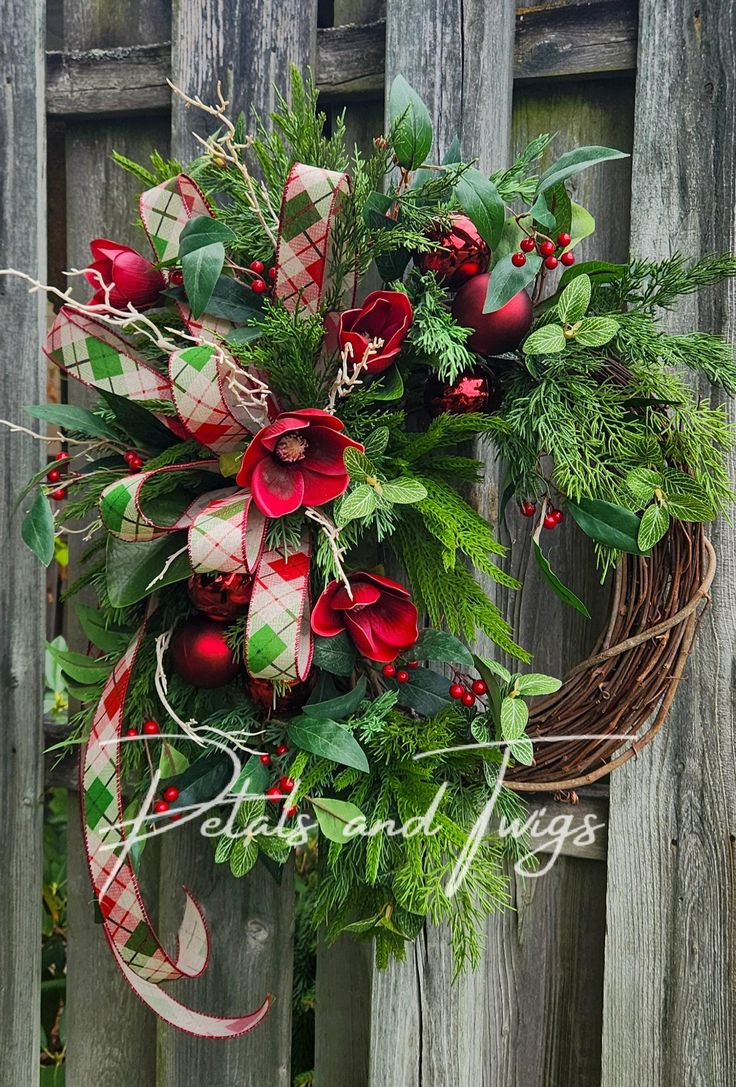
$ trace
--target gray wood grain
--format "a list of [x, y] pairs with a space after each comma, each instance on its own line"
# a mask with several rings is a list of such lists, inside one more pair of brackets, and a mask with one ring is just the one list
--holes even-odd
[[[736, 817], [734, 689], [736, 552], [734, 530], [721, 520], [711, 530], [719, 565], [712, 591], [712, 606], [702, 623], [688, 671], [663, 736], [612, 778], [602, 1083], [607, 1087], [630, 1083], [642, 1087], [722, 1087], [736, 1083], [736, 892], [735, 869]], [[733, 249], [736, 220], [734, 172], [736, 37], [736, 4], [709, 0], [696, 6], [677, 0], [665, 4], [641, 1], [632, 203], [632, 249], [639, 254], [662, 258], [676, 248], [691, 255]], [[723, 331], [733, 343], [736, 330], [736, 292], [733, 283], [683, 300], [669, 319], [672, 328]]]
[[[214, 102], [217, 81], [221, 80], [224, 94], [231, 102], [231, 111], [236, 115], [243, 109], [248, 117], [252, 108], [267, 114], [275, 105], [274, 84], [283, 91], [288, 88], [290, 68], [294, 64], [303, 71], [309, 65], [316, 69], [317, 0], [214, 0], [204, 6], [200, 0], [176, 0], [173, 11], [172, 66], [174, 83], [191, 95], [200, 95], [205, 102]], [[187, 109], [180, 99], [174, 95], [172, 128], [176, 152], [186, 160], [198, 152], [191, 131], [206, 135], [216, 127], [203, 114]]]
[[371, 987], [373, 967], [373, 945], [367, 942], [358, 942], [343, 935], [333, 946], [318, 945], [317, 958], [315, 1014], [315, 1087], [367, 1087], [369, 1070], [368, 1066], [371, 1028]]
[[166, 112], [170, 107], [170, 94], [165, 82], [170, 73], [171, 51], [170, 43], [85, 50], [48, 52], [46, 60], [47, 82], [47, 115], [75, 119], [142, 112]]
[[[42, 752], [43, 568], [20, 541], [20, 517], [10, 518], [19, 487], [46, 462], [42, 444], [3, 428], [0, 434], [0, 457], [3, 467], [0, 483], [0, 535], [5, 567], [0, 583], [0, 722], [0, 817], [3, 835], [0, 901], [3, 935], [0, 951], [0, 1070], [6, 1083], [32, 1083], [38, 1075], [40, 986], [39, 925], [41, 902]], [[0, 43], [0, 69], [3, 75], [3, 102], [0, 123], [0, 264], [45, 276], [45, 185], [43, 91], [44, 4], [36, 0], [22, 4], [3, 0], [0, 7], [3, 33]], [[22, 282], [3, 279], [0, 283], [0, 398], [3, 417], [28, 426], [22, 405], [44, 400], [45, 368], [36, 349], [45, 325], [45, 305], [39, 296], [30, 295]]]

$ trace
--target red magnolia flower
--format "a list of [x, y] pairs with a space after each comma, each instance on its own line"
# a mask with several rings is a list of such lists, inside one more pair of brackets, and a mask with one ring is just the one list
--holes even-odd
[[361, 362], [369, 352], [370, 361], [366, 369], [367, 373], [377, 374], [385, 370], [395, 361], [412, 321], [413, 313], [410, 301], [402, 291], [375, 291], [367, 296], [361, 308], [349, 310], [340, 314], [338, 330], [338, 343], [341, 351], [349, 344], [352, 348], [352, 362]]
[[280, 517], [293, 512], [302, 506], [321, 505], [341, 495], [350, 483], [343, 459], [344, 449], [351, 447], [363, 452], [365, 447], [343, 435], [344, 423], [321, 409], [310, 408], [280, 414], [274, 422], [265, 427], [255, 435], [244, 455], [237, 478], [238, 485], [250, 488], [256, 505], [268, 517]]
[[405, 587], [387, 578], [364, 572], [358, 572], [349, 577], [352, 599], [341, 581], [334, 581], [329, 584], [316, 602], [311, 618], [312, 631], [327, 638], [346, 630], [360, 653], [369, 659], [379, 662], [390, 662], [416, 642], [418, 636], [417, 609]]
[[166, 284], [163, 274], [146, 258], [131, 248], [106, 239], [96, 239], [89, 244], [95, 261], [87, 269], [85, 274], [88, 281], [96, 290], [90, 304], [102, 305], [106, 302], [105, 287], [110, 287], [109, 304], [116, 308], [126, 308], [130, 302], [138, 311], [155, 305]]

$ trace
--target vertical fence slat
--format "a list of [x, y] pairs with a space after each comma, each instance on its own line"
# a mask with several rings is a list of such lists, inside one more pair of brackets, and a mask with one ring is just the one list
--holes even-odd
[[[607, 1087], [629, 1082], [646, 1087], [724, 1087], [736, 1081], [736, 895], [734, 847], [736, 840], [735, 730], [733, 708], [734, 613], [736, 609], [736, 536], [722, 518], [711, 530], [719, 565], [712, 591], [713, 605], [702, 621], [687, 676], [662, 737], [612, 778], [602, 1082]], [[732, 158], [735, 138], [736, 3], [708, 0], [695, 6], [681, 0], [641, 0], [632, 193], [632, 247], [635, 253], [663, 258], [676, 249], [691, 255], [736, 248], [736, 190]], [[736, 294], [733, 283], [682, 300], [671, 320], [671, 328], [722, 331], [734, 342]]]
[[[38, 1075], [40, 982], [39, 923], [41, 901], [42, 749], [43, 576], [38, 562], [18, 541], [19, 518], [10, 520], [19, 482], [40, 469], [45, 459], [39, 443], [3, 429], [0, 445], [3, 468], [0, 495], [0, 536], [6, 569], [0, 582], [0, 613], [3, 617], [0, 654], [0, 810], [3, 839], [3, 865], [0, 877], [0, 915], [3, 925], [0, 971], [0, 1015], [3, 1027], [0, 1043], [0, 1074], [7, 1083], [33, 1083]], [[0, 5], [3, 102], [0, 118], [0, 263], [45, 276], [44, 49], [44, 4], [38, 0], [4, 0]], [[28, 425], [21, 406], [45, 399], [45, 368], [39, 357], [38, 343], [44, 327], [45, 307], [41, 297], [28, 294], [25, 284], [4, 279], [0, 284], [2, 355], [0, 362], [0, 398], [3, 414], [13, 421]]]
[[[107, 1087], [151, 1087], [154, 1081], [156, 1026], [153, 1016], [128, 988], [114, 965], [100, 925], [95, 922], [94, 908], [84, 853], [75, 792], [70, 797], [70, 827], [68, 849], [69, 912], [67, 1021], [69, 1037], [66, 1080], [68, 1087], [84, 1087], [93, 1082], [104, 1082]], [[111, 161], [113, 149], [143, 163], [156, 147], [165, 154], [169, 141], [168, 122], [162, 118], [142, 118], [130, 120], [68, 123], [66, 131], [67, 244], [66, 267], [83, 267], [89, 262], [89, 241], [96, 236], [110, 237], [146, 252], [146, 239], [135, 225], [138, 215], [135, 199], [140, 184]], [[165, 39], [170, 35], [167, 0], [131, 0], [115, 5], [102, 0], [64, 0], [64, 43], [66, 49], [88, 49]], [[142, 885], [147, 905], [155, 917], [158, 880], [156, 850], [145, 855]], [[69, 607], [65, 627], [69, 643], [83, 652], [87, 647]], [[72, 403], [89, 403], [89, 392], [71, 380], [67, 392]], [[72, 565], [79, 551], [79, 537], [72, 537]]]

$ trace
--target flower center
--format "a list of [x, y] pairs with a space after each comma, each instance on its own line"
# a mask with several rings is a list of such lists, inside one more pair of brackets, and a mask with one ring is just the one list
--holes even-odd
[[305, 459], [308, 444], [305, 438], [296, 433], [287, 433], [280, 438], [277, 443], [275, 449], [276, 456], [282, 461], [288, 463], [295, 463]]

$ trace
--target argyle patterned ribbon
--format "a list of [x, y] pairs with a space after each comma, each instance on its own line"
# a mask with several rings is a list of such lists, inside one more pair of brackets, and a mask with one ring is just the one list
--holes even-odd
[[286, 555], [280, 551], [268, 551], [263, 554], [255, 580], [246, 623], [246, 667], [251, 675], [279, 684], [290, 684], [305, 679], [311, 666], [313, 646], [310, 628], [309, 601], [309, 572], [311, 553], [311, 540], [308, 530], [304, 531], [299, 549]]
[[140, 215], [151, 245], [158, 261], [164, 262], [178, 256], [180, 235], [184, 227], [191, 219], [201, 216], [211, 216], [211, 210], [202, 192], [193, 180], [183, 173], [161, 184], [142, 193], [140, 200]]
[[120, 969], [133, 989], [159, 1016], [178, 1028], [203, 1037], [229, 1037], [243, 1034], [255, 1027], [267, 1013], [271, 1001], [268, 996], [259, 1009], [244, 1016], [218, 1017], [198, 1012], [178, 1002], [160, 988], [162, 982], [201, 976], [209, 961], [209, 940], [201, 909], [185, 889], [185, 911], [178, 935], [178, 950], [175, 960], [163, 949], [147, 914], [126, 844], [121, 786], [120, 757], [124, 705], [131, 674], [144, 632], [142, 626], [107, 680], [84, 753], [82, 784], [85, 846], [92, 885], [102, 914], [105, 935]]

